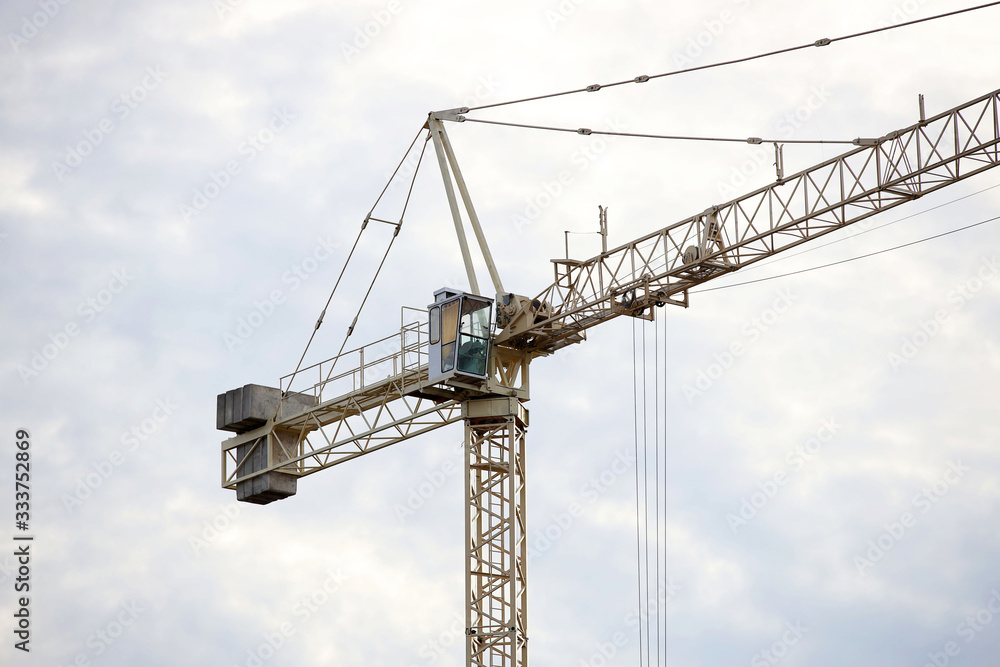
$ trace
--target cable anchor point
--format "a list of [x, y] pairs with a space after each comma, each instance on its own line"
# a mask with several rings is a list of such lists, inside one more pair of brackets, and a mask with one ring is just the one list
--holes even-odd
[[429, 118], [442, 121], [463, 122], [465, 121], [465, 116], [463, 115], [469, 112], [471, 108], [463, 106], [461, 107], [434, 112], [429, 113]]

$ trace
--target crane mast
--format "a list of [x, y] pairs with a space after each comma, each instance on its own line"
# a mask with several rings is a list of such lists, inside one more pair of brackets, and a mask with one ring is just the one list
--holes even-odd
[[[460, 197], [496, 290], [496, 316], [479, 371], [441, 376], [445, 367], [431, 355], [444, 354], [440, 318], [432, 305], [429, 311], [404, 308], [399, 333], [302, 370], [298, 376], [317, 379], [311, 386], [292, 392], [287, 375], [276, 388], [250, 385], [219, 395], [217, 427], [237, 434], [222, 443], [222, 487], [237, 490], [238, 499], [263, 504], [295, 494], [297, 479], [461, 420], [465, 423], [466, 664], [470, 667], [522, 667], [528, 663], [525, 491], [525, 437], [528, 424], [529, 368], [531, 360], [585, 340], [587, 329], [622, 315], [653, 319], [654, 307], [669, 304], [687, 307], [689, 289], [969, 177], [1000, 164], [1000, 94], [998, 90], [878, 139], [856, 139], [857, 148], [774, 183], [583, 261], [554, 259], [554, 281], [533, 298], [505, 292], [445, 129], [445, 122], [461, 122], [467, 108], [431, 113], [425, 126], [433, 139], [472, 292], [479, 291], [459, 206]], [[443, 290], [444, 298], [489, 301], [481, 296]], [[373, 369], [389, 370], [371, 379]], [[453, 332], [461, 344], [461, 328]]]

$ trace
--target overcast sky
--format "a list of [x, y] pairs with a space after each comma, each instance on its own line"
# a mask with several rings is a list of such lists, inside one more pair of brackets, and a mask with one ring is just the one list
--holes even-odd
[[[293, 369], [368, 210], [431, 110], [486, 104], [738, 58], [971, 6], [964, 0], [609, 2], [570, 0], [465, 3], [434, 0], [355, 2], [12, 0], [0, 4], [0, 254], [3, 534], [14, 536], [14, 431], [31, 432], [31, 654], [14, 650], [14, 542], [0, 549], [0, 663], [21, 665], [448, 666], [464, 664], [462, 430], [458, 424], [301, 480], [298, 496], [266, 506], [240, 504], [220, 484], [216, 394], [249, 383], [272, 385]], [[661, 506], [661, 598], [650, 625], [662, 625], [659, 661], [678, 667], [745, 665], [908, 667], [993, 664], [1000, 649], [1000, 425], [996, 416], [1000, 366], [1000, 228], [989, 224], [926, 243], [826, 269], [691, 296], [691, 308], [664, 307], [655, 326], [621, 318], [592, 330], [585, 343], [533, 364], [528, 441], [530, 651], [534, 665], [640, 665], [638, 603], [633, 373], [647, 371], [649, 400], [667, 406], [658, 426]], [[731, 67], [469, 114], [484, 119], [661, 134], [839, 140], [879, 136], [917, 121], [920, 93], [931, 116], [999, 88], [999, 7]], [[564, 256], [564, 230], [595, 232], [599, 205], [607, 206], [613, 247], [773, 181], [773, 154], [756, 146], [583, 136], [464, 123], [447, 126], [506, 287], [533, 296], [552, 281], [551, 258]], [[398, 332], [401, 305], [424, 308], [440, 286], [467, 287], [437, 165], [427, 160], [418, 172], [404, 225], [353, 336], [351, 347]], [[888, 248], [994, 217], [1000, 205], [1000, 172], [987, 172], [871, 219], [859, 236], [846, 229], [813, 244], [837, 243], [716, 281], [725, 284], [786, 273]], [[392, 230], [370, 228], [308, 357], [313, 362], [334, 355]], [[786, 174], [840, 153], [844, 146], [785, 147]], [[597, 235], [571, 236], [570, 255], [586, 259], [601, 250]], [[396, 218], [408, 181], [390, 187], [383, 214]], [[647, 355], [632, 352], [645, 335]]]

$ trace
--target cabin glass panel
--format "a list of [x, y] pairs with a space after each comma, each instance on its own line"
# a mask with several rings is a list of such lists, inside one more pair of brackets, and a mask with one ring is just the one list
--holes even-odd
[[457, 300], [444, 304], [441, 308], [441, 372], [452, 371], [455, 367], [456, 343], [456, 337], [461, 304], [461, 300]]
[[428, 306], [429, 330], [428, 381], [432, 384], [453, 383], [457, 386], [471, 382], [476, 383], [488, 377], [492, 318], [492, 300], [480, 296], [445, 288], [435, 292], [435, 301]]
[[429, 342], [432, 344], [438, 344], [440, 341], [441, 319], [440, 308], [436, 307], [432, 307], [430, 310], [429, 323]]
[[487, 372], [487, 366], [490, 320], [491, 303], [466, 296], [462, 301], [462, 309], [461, 324], [459, 333], [458, 362], [458, 370], [462, 372], [485, 376]]

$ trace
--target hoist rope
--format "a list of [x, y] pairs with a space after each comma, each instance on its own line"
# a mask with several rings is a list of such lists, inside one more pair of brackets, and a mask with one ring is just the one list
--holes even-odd
[[649, 591], [650, 587], [649, 578], [649, 509], [648, 504], [649, 500], [648, 463], [648, 433], [647, 429], [648, 419], [647, 385], [646, 368], [646, 329], [645, 325], [640, 325], [642, 336], [642, 394], [643, 408], [642, 412], [643, 454], [644, 491], [645, 545], [644, 553], [645, 559], [645, 575], [646, 587], [643, 601], [645, 609], [647, 640], [647, 653], [649, 653], [650, 637]]
[[660, 665], [660, 622], [661, 610], [659, 605], [660, 573], [660, 488], [659, 471], [660, 455], [659, 382], [660, 378], [659, 369], [659, 359], [658, 328], [654, 319], [653, 331], [654, 335], [654, 402], [653, 406], [654, 416], [654, 502], [656, 519], [655, 524], [655, 570], [654, 587], [656, 603], [657, 644], [656, 648], [657, 660], [657, 665]]
[[640, 510], [639, 446], [638, 430], [639, 426], [638, 407], [637, 370], [636, 322], [633, 318], [632, 325], [633, 392], [634, 442], [636, 515], [637, 599], [637, 623], [639, 638], [640, 666], [641, 662], [643, 641], [642, 624], [642, 606], [643, 596], [641, 558], [641, 544], [642, 526]]
[[662, 377], [663, 389], [663, 449], [664, 453], [663, 460], [663, 478], [664, 493], [663, 500], [664, 528], [663, 539], [664, 543], [663, 554], [664, 597], [661, 601], [658, 588], [658, 600], [663, 629], [663, 660], [665, 666], [667, 662], [667, 617], [663, 607], [667, 601], [666, 596], [674, 594], [671, 578], [667, 575], [668, 570], [667, 547], [667, 463], [668, 459], [667, 454], [668, 435], [667, 428], [668, 418], [667, 406], [667, 365], [668, 359], [667, 352], [668, 348], [667, 327], [666, 317], [661, 317], [663, 324], [663, 354], [662, 359], [663, 373]]
[[[672, 589], [667, 574], [667, 494], [666, 490], [667, 468], [667, 393], [665, 384], [667, 380], [667, 333], [665, 320], [662, 333], [662, 355], [660, 349], [661, 334], [658, 322], [654, 319], [652, 340], [647, 335], [648, 324], [637, 324], [633, 318], [632, 332], [633, 426], [635, 466], [637, 625], [639, 637], [639, 665], [666, 664], [666, 648], [667, 626], [664, 606]], [[647, 373], [651, 355], [653, 363], [653, 374]], [[650, 393], [650, 380], [653, 385]]]

